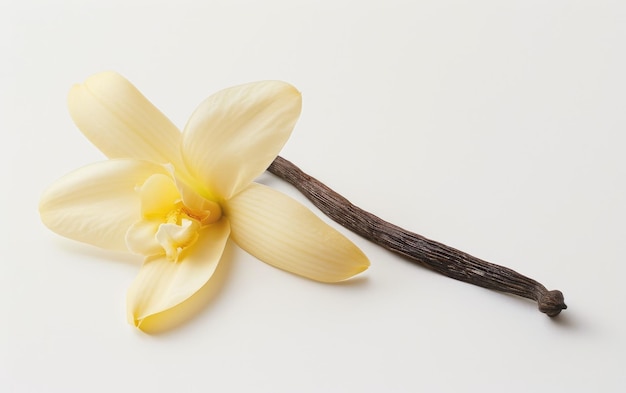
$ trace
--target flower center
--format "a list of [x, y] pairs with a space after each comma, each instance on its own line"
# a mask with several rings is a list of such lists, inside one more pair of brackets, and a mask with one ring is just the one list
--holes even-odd
[[190, 217], [182, 211], [184, 209], [174, 209], [167, 214], [165, 222], [159, 224], [155, 234], [155, 238], [164, 251], [167, 258], [171, 261], [177, 261], [180, 253], [186, 248], [194, 244], [198, 237], [198, 233], [201, 228], [200, 222]]
[[[194, 209], [184, 204], [183, 199], [173, 179], [169, 176], [161, 174], [155, 174], [148, 178], [144, 184], [138, 188], [141, 202], [141, 219], [131, 226], [126, 233], [126, 243], [130, 251], [147, 256], [165, 255], [168, 260], [178, 262], [185, 249], [192, 246], [196, 242], [203, 227], [218, 220], [221, 216], [221, 210], [215, 202], [204, 200]], [[193, 199], [196, 201], [201, 197], [197, 197]]]

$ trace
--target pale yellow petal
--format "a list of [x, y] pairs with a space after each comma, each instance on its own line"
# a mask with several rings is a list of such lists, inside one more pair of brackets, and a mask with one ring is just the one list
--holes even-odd
[[40, 201], [39, 209], [42, 221], [48, 228], [61, 235], [79, 241], [114, 250], [126, 250], [125, 237], [127, 229], [141, 218], [139, 193], [135, 189], [144, 183], [147, 178], [156, 173], [167, 173], [161, 166], [144, 161], [132, 160], [109, 160], [109, 161], [92, 164], [70, 173], [52, 184], [43, 194]]
[[183, 133], [183, 156], [188, 169], [204, 188], [207, 197], [228, 199], [244, 188], [265, 170], [278, 154], [290, 135], [301, 111], [301, 95], [294, 87], [284, 82], [274, 81], [265, 81], [238, 86], [221, 91], [205, 100], [192, 115]]
[[161, 174], [155, 174], [146, 180], [140, 189], [141, 207], [142, 215], [146, 218], [164, 218], [174, 209], [176, 204], [182, 200], [174, 181], [170, 176]]
[[216, 268], [224, 250], [230, 231], [228, 221], [224, 219], [203, 229], [196, 243], [192, 246], [184, 250], [178, 262], [169, 261], [165, 256], [148, 258], [142, 267], [138, 276], [129, 289], [127, 297], [127, 302], [129, 321], [139, 328], [146, 319], [177, 306], [190, 297], [209, 281]]
[[226, 213], [231, 223], [232, 237], [240, 247], [265, 262], [274, 266], [311, 279], [324, 282], [335, 282], [347, 279], [367, 269], [369, 265], [367, 257], [350, 240], [328, 225], [300, 203], [281, 193], [263, 185], [252, 183], [249, 187], [227, 202]]
[[125, 78], [114, 72], [104, 72], [89, 77], [84, 83], [73, 86], [68, 96], [68, 107], [73, 120], [86, 137], [109, 158], [132, 158], [153, 161], [159, 163], [170, 163], [181, 167], [180, 148], [180, 130], [154, 106]]
[[130, 226], [126, 233], [125, 242], [129, 251], [133, 253], [145, 256], [165, 255], [165, 251], [156, 237], [156, 234], [162, 222], [161, 220], [144, 220], [142, 219]]

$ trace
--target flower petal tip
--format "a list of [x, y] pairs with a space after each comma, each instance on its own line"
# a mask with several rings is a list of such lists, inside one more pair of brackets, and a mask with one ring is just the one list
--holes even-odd
[[136, 319], [133, 316], [129, 322], [129, 323], [135, 327], [141, 330], [140, 326], [143, 321], [144, 320]]
[[357, 268], [357, 272], [354, 275], [359, 274], [367, 270], [371, 265], [369, 259], [365, 258], [361, 265]]
[[91, 87], [107, 86], [110, 88], [113, 86], [117, 87], [121, 85], [127, 85], [130, 83], [120, 74], [114, 71], [106, 71], [91, 75], [85, 79], [82, 83], [76, 83], [71, 87], [67, 98], [70, 108], [73, 101], [80, 98], [78, 94], [83, 89], [88, 89]]
[[148, 316], [143, 316], [135, 310], [129, 309], [127, 312], [127, 322], [134, 327], [143, 332], [146, 332], [146, 329], [149, 328], [151, 316], [147, 315]]
[[84, 84], [87, 85], [91, 83], [97, 83], [108, 84], [112, 83], [121, 82], [125, 84], [130, 83], [123, 76], [116, 72], [111, 70], [108, 70], [91, 75], [85, 79]]
[[352, 261], [352, 268], [343, 275], [341, 276], [334, 276], [326, 281], [324, 282], [333, 283], [337, 283], [347, 281], [364, 272], [370, 267], [370, 262], [368, 258], [363, 254], [359, 257]]

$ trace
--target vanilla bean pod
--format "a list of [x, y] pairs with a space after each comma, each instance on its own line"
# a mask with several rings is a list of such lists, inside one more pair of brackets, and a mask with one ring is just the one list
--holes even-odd
[[403, 229], [359, 208], [321, 182], [305, 173], [292, 163], [280, 156], [269, 166], [268, 171], [291, 184], [310, 200], [318, 208], [336, 222], [367, 239], [414, 262], [454, 279], [486, 288], [527, 298], [537, 302], [539, 310], [551, 317], [558, 315], [566, 307], [562, 292], [557, 290], [548, 291], [542, 284], [511, 269], [485, 261], [451, 247]]

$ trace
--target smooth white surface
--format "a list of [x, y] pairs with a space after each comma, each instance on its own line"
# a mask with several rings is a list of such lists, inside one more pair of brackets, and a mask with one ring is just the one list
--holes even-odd
[[[484, 391], [618, 392], [626, 389], [624, 262], [626, 82], [626, 3], [619, 1], [306, 1], [123, 1], [3, 2], [0, 6], [0, 106], [2, 201], [0, 283], [0, 392], [212, 391], [217, 392], [445, 392]], [[362, 207], [400, 225], [493, 262], [508, 266], [564, 292], [569, 309], [554, 321], [539, 313], [531, 302], [453, 281], [415, 266], [344, 230], [369, 256], [373, 265], [363, 276], [342, 285], [322, 285], [273, 269], [233, 247], [231, 263], [221, 267], [223, 282], [193, 320], [165, 334], [145, 335], [125, 323], [125, 292], [140, 266], [138, 258], [99, 251], [58, 237], [41, 226], [36, 209], [40, 192], [51, 182], [72, 169], [103, 158], [73, 126], [64, 103], [69, 86], [107, 68], [123, 73], [181, 128], [200, 101], [219, 88], [260, 79], [283, 79], [303, 91], [304, 113], [282, 154]], [[300, 195], [269, 175], [260, 179], [304, 201]]]

